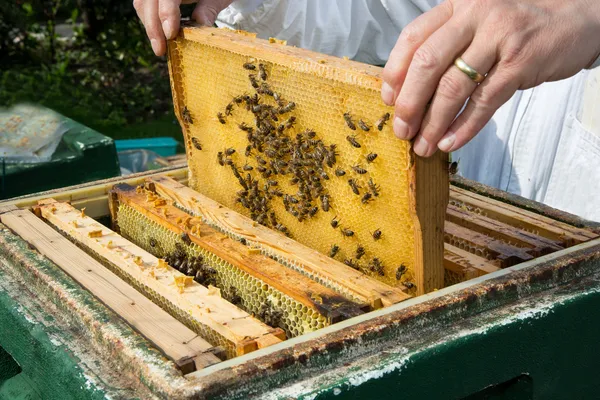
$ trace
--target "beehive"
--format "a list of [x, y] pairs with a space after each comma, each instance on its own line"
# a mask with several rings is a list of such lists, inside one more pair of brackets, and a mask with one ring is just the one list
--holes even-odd
[[202, 258], [208, 267], [212, 269], [210, 276], [196, 277], [219, 288], [224, 297], [272, 326], [281, 327], [290, 337], [310, 332], [344, 319], [362, 314], [369, 306], [354, 302], [261, 254], [256, 250], [235, 241], [203, 223], [197, 218], [193, 220], [190, 215], [171, 205], [161, 202], [158, 207], [155, 202], [160, 200], [150, 194], [140, 193], [127, 185], [118, 185], [110, 192], [114, 199], [112, 215], [122, 235], [156, 256], [167, 258], [179, 249], [189, 255]]
[[[184, 28], [178, 38], [169, 43], [169, 65], [176, 113], [184, 130], [190, 173], [190, 186], [205, 195], [266, 225], [289, 234], [292, 238], [325, 254], [335, 245], [341, 247], [336, 259], [349, 262], [364, 273], [389, 284], [411, 288], [415, 283], [417, 294], [443, 287], [443, 224], [448, 195], [447, 159], [441, 153], [428, 160], [415, 157], [408, 142], [398, 140], [392, 135], [391, 120], [383, 123], [393, 110], [383, 105], [378, 94], [381, 83], [379, 68], [256, 39], [249, 35], [231, 31], [208, 28]], [[258, 207], [241, 192], [251, 181], [257, 182], [255, 197], [266, 198], [265, 204]], [[361, 260], [356, 260], [356, 249], [360, 244], [366, 251]], [[395, 278], [400, 267], [407, 268], [400, 281]], [[352, 179], [358, 186], [356, 192], [348, 182]], [[339, 223], [336, 229], [331, 224], [335, 216]], [[252, 154], [246, 157], [248, 144]]]

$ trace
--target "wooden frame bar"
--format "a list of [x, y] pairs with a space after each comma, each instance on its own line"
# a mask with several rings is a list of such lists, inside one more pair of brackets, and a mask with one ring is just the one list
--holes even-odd
[[273, 329], [217, 295], [212, 295], [207, 288], [192, 280], [186, 280], [184, 275], [157, 258], [66, 203], [60, 203], [50, 199], [41, 201], [38, 209], [42, 217], [80, 244], [85, 246], [108, 263], [122, 275], [135, 282], [137, 287], [144, 288], [147, 296], [153, 291], [178, 310], [182, 314], [220, 336], [228, 343], [223, 345], [234, 350], [236, 355], [242, 355], [260, 348], [266, 343], [275, 344], [286, 338], [281, 329]]
[[215, 347], [207, 342], [118, 277], [31, 212], [19, 209], [3, 213], [0, 217], [1, 221], [38, 251], [56, 264], [80, 284], [118, 314], [129, 324], [149, 340], [169, 358], [175, 362], [185, 374], [221, 361], [214, 355]]

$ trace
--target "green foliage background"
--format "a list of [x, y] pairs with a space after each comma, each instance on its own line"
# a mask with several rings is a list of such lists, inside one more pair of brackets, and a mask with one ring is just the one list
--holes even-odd
[[[0, 107], [10, 106], [19, 102], [30, 102], [46, 106], [114, 138], [172, 136], [181, 141], [181, 132], [173, 113], [166, 59], [154, 56], [142, 26], [130, 1], [110, 0], [13, 0], [0, 2]], [[57, 34], [57, 26], [63, 34]]]

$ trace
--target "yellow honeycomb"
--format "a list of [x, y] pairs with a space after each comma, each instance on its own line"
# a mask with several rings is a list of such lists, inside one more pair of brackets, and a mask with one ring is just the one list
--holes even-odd
[[[245, 124], [256, 129], [255, 114], [245, 108], [245, 103], [232, 103], [232, 98], [246, 94], [252, 97], [256, 92], [248, 76], [254, 74], [259, 86], [263, 84], [258, 65], [263, 64], [267, 76], [265, 83], [287, 103], [294, 102], [296, 106], [290, 112], [280, 115], [276, 126], [295, 116], [295, 125], [278, 134], [294, 140], [297, 134], [311, 129], [316, 132], [315, 140], [322, 139], [325, 146], [337, 145], [337, 161], [331, 169], [326, 164], [323, 170], [329, 177], [319, 180], [330, 198], [330, 209], [325, 213], [321, 200], [315, 198], [310, 205], [319, 207], [315, 215], [302, 221], [287, 211], [282, 197], [273, 196], [268, 203], [269, 212], [275, 212], [277, 221], [287, 228], [291, 237], [325, 254], [329, 254], [332, 244], [341, 247], [335, 258], [341, 261], [351, 259], [361, 271], [392, 285], [397, 285], [396, 271], [402, 263], [408, 268], [402, 279], [414, 282], [415, 248], [414, 226], [410, 208], [410, 171], [412, 160], [408, 143], [394, 138], [391, 119], [379, 130], [376, 125], [378, 120], [392, 109], [383, 105], [369, 66], [341, 60], [335, 68], [330, 68], [330, 59], [311, 62], [292, 56], [285, 46], [273, 44], [274, 52], [249, 51], [245, 46], [214, 44], [213, 38], [232, 33], [204, 33], [187, 28], [181, 36], [169, 44], [170, 73], [176, 109], [185, 134], [190, 174], [189, 184], [194, 189], [230, 208], [256, 219], [237, 199], [236, 193], [243, 189], [228, 165], [220, 166], [217, 154], [229, 148], [236, 150], [229, 157], [244, 176], [250, 173], [262, 189], [269, 179], [278, 183], [275, 188], [288, 195], [296, 195], [299, 186], [290, 183], [292, 174], [274, 174], [266, 180], [258, 171], [257, 155], [269, 163], [278, 160], [290, 161], [290, 156], [268, 157], [267, 148], [253, 150], [254, 156], [246, 157], [245, 150], [249, 143], [247, 135], [238, 125]], [[379, 196], [363, 204], [362, 198], [368, 191], [369, 179], [380, 188]], [[260, 103], [280, 107], [274, 97], [264, 92], [260, 95]], [[360, 186], [359, 195], [353, 193], [348, 179], [355, 179]], [[376, 256], [384, 267], [381, 271], [368, 266]], [[356, 262], [356, 250], [359, 245], [364, 247], [365, 255]], [[348, 112], [356, 130], [350, 129], [344, 117]], [[361, 147], [354, 147], [346, 138], [352, 134]], [[339, 228], [332, 228], [331, 221], [336, 215], [340, 222]], [[352, 237], [342, 235], [342, 228], [354, 231]], [[374, 240], [373, 233], [378, 229], [382, 232], [379, 240]], [[365, 132], [360, 126], [360, 119], [371, 129]], [[357, 173], [353, 166], [365, 169], [366, 174]], [[250, 71], [242, 66], [251, 63], [256, 68]], [[369, 154], [378, 155], [372, 162], [366, 161]], [[342, 169], [346, 175], [336, 176], [336, 169]], [[243, 170], [243, 166], [252, 166], [253, 170], [249, 172]], [[259, 222], [274, 228], [273, 224], [263, 220]], [[226, 107], [233, 104], [230, 116]]]
[[[236, 305], [259, 318], [269, 325], [282, 328], [290, 338], [322, 328], [330, 324], [327, 318], [310, 308], [243, 271], [235, 267], [213, 254], [192, 243], [181, 247], [191, 256], [202, 256], [205, 262], [216, 271], [215, 278], [215, 286], [221, 289], [223, 297], [231, 301], [234, 296], [240, 296], [240, 301]], [[184, 245], [181, 237], [152, 220], [128, 205], [121, 203], [118, 208], [117, 219], [121, 235], [127, 238], [154, 255], [163, 258], [175, 251], [177, 243]]]

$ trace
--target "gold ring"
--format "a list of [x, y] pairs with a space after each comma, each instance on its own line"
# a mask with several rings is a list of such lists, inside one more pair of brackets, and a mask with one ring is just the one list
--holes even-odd
[[470, 66], [459, 56], [454, 62], [454, 64], [458, 69], [464, 73], [473, 81], [478, 84], [482, 82], [485, 78], [485, 76], [481, 74], [474, 69]]

